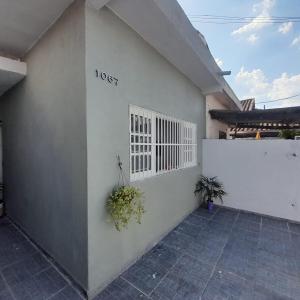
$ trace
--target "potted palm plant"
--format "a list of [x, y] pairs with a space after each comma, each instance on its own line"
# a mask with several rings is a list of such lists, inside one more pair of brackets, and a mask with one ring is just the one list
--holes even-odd
[[196, 184], [195, 194], [201, 194], [203, 198], [204, 201], [206, 201], [208, 210], [211, 211], [213, 210], [213, 203], [215, 199], [219, 199], [223, 204], [223, 197], [227, 194], [224, 189], [222, 183], [217, 180], [217, 177], [212, 177], [210, 178], [202, 175], [200, 179]]

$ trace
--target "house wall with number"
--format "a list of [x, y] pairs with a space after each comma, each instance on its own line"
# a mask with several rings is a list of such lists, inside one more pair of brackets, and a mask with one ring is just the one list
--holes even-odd
[[[51, 19], [48, 10], [43, 12], [46, 21], [43, 28], [37, 28], [29, 50], [25, 46], [22, 61], [27, 64], [27, 73], [24, 79], [5, 92], [0, 101], [0, 115], [3, 122], [3, 143], [5, 202], [8, 216], [28, 234], [30, 238], [55, 260], [91, 298], [95, 295], [178, 224], [199, 205], [194, 193], [195, 184], [202, 171], [202, 140], [206, 135], [206, 96], [212, 93], [236, 106], [238, 100], [220, 74], [220, 70], [210, 52], [204, 37], [192, 27], [177, 1], [64, 0], [65, 5], [71, 4], [62, 10], [62, 0], [50, 2], [61, 14]], [[144, 193], [145, 212], [140, 225], [130, 221], [128, 229], [118, 233], [107, 213], [106, 202], [114, 187], [121, 183], [136, 186]], [[120, 173], [118, 157], [121, 161], [125, 176], [124, 182], [119, 182]], [[30, 4], [33, 15], [36, 10], [32, 0]], [[14, 46], [19, 40], [17, 34]]]
[[[89, 272], [91, 294], [93, 294], [106, 284], [174, 227], [188, 214], [196, 208], [198, 202], [194, 195], [195, 183], [201, 172], [200, 159], [202, 154], [200, 142], [205, 135], [205, 104], [203, 95], [197, 87], [108, 9], [104, 8], [99, 12], [87, 8], [86, 20], [87, 24], [86, 30], [87, 46], [86, 59], [87, 97], [88, 188]], [[149, 170], [151, 166], [149, 150], [132, 154], [131, 146], [131, 137], [149, 136], [150, 129], [143, 131], [133, 129], [141, 134], [132, 134], [132, 127], [139, 126], [131, 124], [131, 115], [144, 116], [140, 124], [152, 120], [153, 134], [162, 135], [163, 125], [156, 129], [156, 118], [165, 126], [167, 135], [167, 126], [173, 126], [174, 134], [178, 137], [179, 125], [183, 122], [192, 123], [195, 127], [195, 143], [199, 146], [194, 148], [195, 158], [188, 167], [180, 165], [175, 146], [169, 146], [170, 153], [160, 147], [160, 153], [152, 155], [153, 169]], [[138, 187], [143, 191], [146, 211], [141, 225], [132, 223], [127, 230], [118, 233], [108, 219], [105, 208], [106, 198], [118, 182], [119, 172], [117, 161], [118, 154], [120, 156], [128, 182]], [[147, 153], [143, 172], [131, 173], [135, 166], [137, 172], [136, 158], [142, 153]], [[108, 80], [108, 75], [117, 79]], [[143, 146], [149, 145], [149, 139]]]

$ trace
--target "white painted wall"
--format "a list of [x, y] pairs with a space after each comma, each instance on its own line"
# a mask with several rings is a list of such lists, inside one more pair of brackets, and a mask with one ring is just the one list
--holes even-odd
[[217, 176], [223, 182], [228, 194], [225, 199], [224, 205], [235, 208], [293, 220], [300, 221], [300, 141], [274, 140], [265, 140], [261, 141], [251, 140], [240, 141], [242, 140], [203, 140], [203, 174], [207, 176]]
[[220, 102], [217, 98], [212, 95], [208, 95], [207, 97], [206, 95], [206, 138], [209, 139], [219, 139], [219, 131], [223, 131], [223, 132], [227, 133], [228, 125], [224, 123], [217, 120], [212, 120], [209, 111], [213, 109], [218, 109], [220, 110], [229, 108]]

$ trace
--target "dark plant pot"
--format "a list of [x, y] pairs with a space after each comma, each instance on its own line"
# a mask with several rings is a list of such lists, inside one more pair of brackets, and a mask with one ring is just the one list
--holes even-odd
[[208, 201], [207, 204], [208, 211], [211, 212], [213, 211], [213, 208], [214, 206], [212, 201]]

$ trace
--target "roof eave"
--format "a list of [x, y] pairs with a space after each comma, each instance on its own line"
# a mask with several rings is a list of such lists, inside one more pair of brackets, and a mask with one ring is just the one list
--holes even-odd
[[191, 23], [177, 1], [169, 0], [164, 1], [156, 0], [115, 0], [111, 1], [105, 0], [87, 0], [94, 8], [99, 9], [105, 5], [109, 8], [142, 37], [148, 43], [154, 48], [173, 65], [193, 82], [205, 95], [209, 91], [217, 89], [223, 93], [224, 99], [239, 110], [240, 106], [239, 100], [222, 76], [220, 76], [220, 69], [216, 63], [205, 41]]

